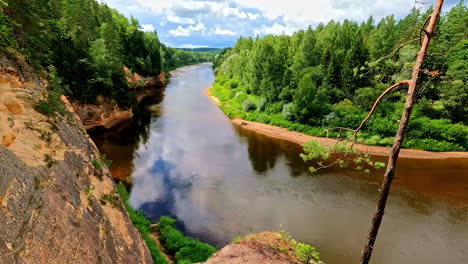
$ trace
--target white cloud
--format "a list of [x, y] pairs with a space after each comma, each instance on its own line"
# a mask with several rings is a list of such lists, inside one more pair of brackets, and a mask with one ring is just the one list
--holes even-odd
[[169, 30], [169, 34], [173, 36], [190, 36], [193, 30], [194, 31], [202, 31], [202, 32], [206, 30], [206, 28], [204, 24], [200, 22], [198, 22], [195, 26], [191, 25], [185, 28], [180, 25], [175, 29], [173, 29]]
[[227, 5], [226, 5], [219, 9], [217, 13], [219, 17], [223, 17], [236, 18], [245, 19], [248, 17], [247, 13], [246, 13], [242, 11], [238, 8], [234, 8], [230, 7]]
[[169, 34], [173, 36], [179, 37], [180, 36], [189, 36], [191, 35], [191, 31], [189, 29], [183, 28], [183, 27], [179, 25], [176, 29], [173, 29], [169, 30]]
[[247, 11], [247, 15], [250, 20], [254, 20], [258, 19], [261, 15], [259, 14], [255, 14], [248, 12]]
[[167, 15], [166, 20], [167, 18], [167, 21], [179, 24], [195, 24], [195, 22], [192, 18], [178, 17], [180, 16], [171, 15]]
[[287, 27], [299, 28], [305, 28], [309, 25], [315, 25], [321, 22], [326, 23], [331, 20], [342, 20], [346, 18], [359, 21], [362, 21], [371, 15], [378, 19], [390, 14], [394, 14], [398, 17], [407, 14], [414, 5], [414, 0], [395, 0], [391, 1], [385, 0], [364, 0], [360, 1], [350, 0], [290, 0], [286, 1], [282, 0], [258, 0], [254, 1], [248, 0], [233, 0], [242, 8], [257, 8], [263, 16], [269, 19], [281, 19]]
[[151, 32], [155, 31], [155, 27], [151, 24], [144, 24], [140, 26], [140, 30], [144, 31], [145, 32]]
[[204, 24], [200, 22], [198, 22], [198, 24], [194, 26], [189, 26], [188, 29], [192, 31], [202, 31], [206, 30], [206, 28]]
[[270, 26], [262, 25], [260, 28], [254, 29], [254, 35], [258, 35], [262, 34], [267, 35], [292, 35], [296, 30], [292, 28], [276, 23], [273, 24], [275, 25]]
[[[261, 34], [291, 34], [293, 30], [305, 29], [310, 25], [314, 27], [320, 23], [327, 23], [331, 20], [340, 21], [347, 19], [359, 22], [365, 21], [371, 14], [377, 22], [383, 17], [392, 14], [398, 19], [404, 17], [414, 5], [414, 0], [364, 0], [360, 1], [350, 0], [245, 0], [101, 0], [116, 8], [128, 16], [134, 14], [138, 19], [141, 14], [145, 18], [144, 23], [151, 23], [156, 26], [166, 27], [172, 23], [177, 24], [169, 30], [165, 28], [161, 29], [161, 36], [189, 36], [196, 32], [200, 32], [201, 36], [206, 36], [207, 41], [220, 42], [215, 37], [221, 35], [230, 36]], [[426, 8], [432, 5], [435, 0], [426, 0], [427, 4], [419, 7]], [[153, 20], [147, 20], [152, 16], [147, 13], [152, 13]], [[151, 30], [149, 26], [141, 30]]]
[[236, 33], [232, 31], [227, 29], [222, 29], [219, 25], [214, 29], [213, 33], [217, 35], [228, 35], [232, 36], [236, 35]]
[[[154, 13], [167, 15], [167, 19], [171, 22], [181, 24], [192, 24], [194, 23], [192, 18], [202, 15], [214, 16], [222, 18], [241, 19], [246, 19], [255, 20], [262, 15], [244, 11], [241, 8], [237, 7], [237, 0], [223, 1], [201, 0], [183, 0], [179, 1], [175, 0], [160, 0], [156, 1], [152, 0], [132, 0], [142, 7], [148, 9]], [[124, 0], [105, 0], [111, 2], [126, 1]]]

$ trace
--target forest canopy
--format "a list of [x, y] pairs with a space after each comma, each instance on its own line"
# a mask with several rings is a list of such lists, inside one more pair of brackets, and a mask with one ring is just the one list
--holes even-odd
[[[299, 31], [290, 36], [283, 35], [277, 36], [269, 35], [262, 38], [239, 38], [235, 45], [218, 56], [214, 64], [217, 77], [212, 91], [223, 101], [222, 109], [230, 115], [250, 120], [273, 124], [317, 136], [327, 135], [326, 128], [337, 127], [356, 128], [364, 118], [378, 96], [392, 84], [410, 77], [419, 46], [420, 29], [432, 10], [412, 9], [408, 15], [399, 21], [392, 15], [377, 22], [371, 17], [363, 23], [346, 20], [339, 22], [334, 21]], [[437, 30], [425, 61], [418, 91], [418, 103], [415, 107], [404, 147], [440, 151], [456, 150], [463, 151], [468, 149], [468, 23], [468, 9], [462, 0], [449, 11], [443, 14], [437, 25]], [[367, 144], [388, 146], [392, 143], [404, 103], [406, 89], [401, 88], [387, 95], [365, 127], [361, 137]]]
[[34, 66], [39, 74], [43, 74], [44, 69], [56, 73], [54, 81], [59, 82], [63, 92], [85, 103], [93, 102], [97, 95], [103, 95], [116, 99], [122, 105], [131, 105], [133, 100], [125, 78], [124, 65], [143, 76], [156, 76], [159, 72], [169, 70], [182, 66], [212, 60], [213, 54], [201, 52], [193, 52], [167, 47], [161, 43], [156, 32], [143, 32], [138, 21], [134, 17], [128, 18], [105, 5], [93, 0], [0, 0], [0, 49], [8, 55], [13, 57], [19, 53], [26, 57], [29, 63]]

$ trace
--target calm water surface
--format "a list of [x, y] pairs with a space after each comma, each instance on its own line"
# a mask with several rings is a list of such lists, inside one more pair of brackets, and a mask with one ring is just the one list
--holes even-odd
[[[237, 236], [263, 231], [285, 229], [298, 240], [316, 245], [324, 261], [330, 264], [358, 263], [360, 255], [376, 204], [382, 172], [366, 175], [347, 170], [332, 169], [312, 175], [307, 174], [307, 167], [298, 156], [302, 149], [297, 145], [263, 136], [232, 125], [229, 119], [203, 93], [212, 84], [214, 77], [210, 63], [182, 68], [172, 72], [171, 81], [160, 95], [145, 99], [134, 120], [109, 131], [93, 136], [102, 153], [106, 153], [114, 162], [112, 166], [113, 176], [131, 185], [131, 205], [142, 210], [155, 222], [162, 215], [176, 216], [184, 232], [221, 247]], [[426, 263], [468, 263], [468, 160], [457, 159], [443, 160], [421, 160], [401, 159], [399, 163], [395, 182], [373, 256], [372, 263]]]

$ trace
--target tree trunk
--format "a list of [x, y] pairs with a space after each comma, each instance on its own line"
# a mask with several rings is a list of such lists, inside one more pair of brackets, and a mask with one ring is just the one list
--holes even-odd
[[370, 228], [362, 255], [361, 260], [361, 264], [368, 264], [370, 260], [373, 248], [384, 213], [386, 204], [390, 190], [391, 184], [394, 177], [394, 172], [401, 146], [404, 138], [408, 123], [414, 103], [416, 95], [416, 88], [419, 77], [419, 74], [426, 55], [429, 43], [433, 35], [437, 20], [440, 14], [444, 0], [438, 0], [432, 14], [431, 14], [428, 26], [421, 30], [425, 33], [417, 58], [415, 66], [413, 67], [412, 78], [409, 82], [408, 92], [401, 120], [399, 126], [389, 158], [387, 167], [380, 190], [380, 195], [376, 211], [372, 220], [371, 228]]

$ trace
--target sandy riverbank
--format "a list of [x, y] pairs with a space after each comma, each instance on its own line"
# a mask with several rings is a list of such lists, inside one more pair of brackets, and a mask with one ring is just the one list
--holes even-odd
[[[243, 119], [231, 119], [232, 123], [248, 130], [254, 131], [261, 134], [275, 138], [285, 140], [302, 145], [308, 141], [315, 140], [321, 144], [326, 145], [334, 144], [337, 140], [326, 138], [316, 137], [293, 131], [290, 131], [284, 128], [261, 123], [242, 120]], [[400, 158], [427, 159], [468, 158], [468, 152], [435, 152], [412, 149], [402, 149], [400, 152]], [[390, 148], [386, 147], [362, 145], [363, 144], [357, 144], [354, 148], [364, 153], [368, 153], [369, 155], [384, 156], [388, 156], [390, 153]], [[208, 98], [215, 104], [220, 105], [221, 103], [219, 99], [212, 95], [209, 87], [205, 92]]]

